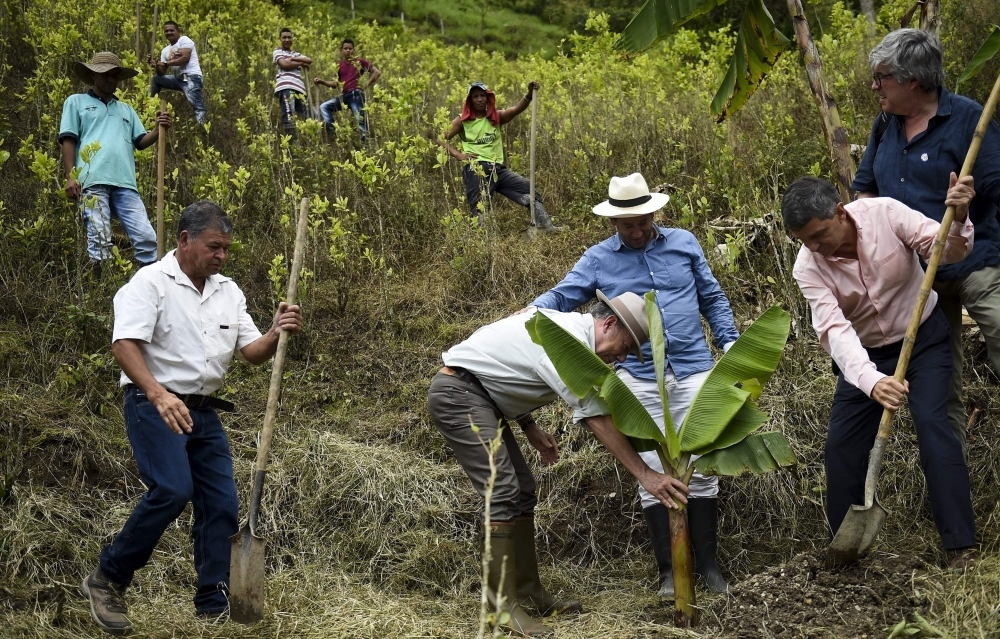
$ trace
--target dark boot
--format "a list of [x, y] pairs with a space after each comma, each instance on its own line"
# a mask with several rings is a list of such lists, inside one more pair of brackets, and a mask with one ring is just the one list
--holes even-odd
[[560, 232], [564, 230], [564, 227], [558, 227], [553, 225], [549, 216], [542, 202], [535, 200], [535, 217], [532, 221], [535, 229], [547, 232]]
[[717, 545], [718, 499], [714, 498], [688, 498], [688, 513], [691, 542], [694, 554], [695, 574], [707, 587], [711, 592], [722, 593], [729, 591], [729, 585], [722, 575], [716, 560]]
[[560, 600], [549, 594], [541, 583], [538, 571], [534, 532], [534, 518], [529, 516], [516, 519], [514, 523], [514, 537], [517, 578], [517, 592], [519, 602], [522, 606], [530, 602], [542, 617], [565, 614], [571, 612], [582, 612], [582, 603], [576, 599]]
[[673, 599], [675, 595], [672, 567], [671, 540], [668, 508], [661, 503], [643, 509], [650, 536], [652, 546], [658, 567], [660, 587], [658, 593], [660, 597], [667, 599]]
[[[499, 619], [503, 613], [508, 613], [509, 617], [505, 623], [500, 624], [501, 628], [521, 636], [546, 636], [552, 634], [552, 630], [531, 617], [518, 603], [517, 577], [514, 522], [497, 522], [491, 524], [491, 532], [487, 590], [487, 600]], [[502, 593], [503, 600], [502, 605], [498, 606], [498, 593]]]

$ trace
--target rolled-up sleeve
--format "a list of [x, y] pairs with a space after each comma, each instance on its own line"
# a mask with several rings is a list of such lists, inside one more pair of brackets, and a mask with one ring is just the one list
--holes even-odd
[[850, 321], [845, 317], [838, 301], [832, 290], [824, 283], [822, 279], [809, 265], [812, 257], [797, 261], [793, 275], [810, 307], [813, 321], [813, 325], [822, 346], [832, 357], [842, 372], [847, 382], [858, 388], [870, 397], [875, 384], [886, 375], [879, 372], [869, 357]]
[[554, 287], [531, 302], [530, 306], [555, 310], [562, 312], [570, 312], [594, 298], [598, 285], [597, 270], [592, 258], [585, 253], [578, 261], [564, 279]]

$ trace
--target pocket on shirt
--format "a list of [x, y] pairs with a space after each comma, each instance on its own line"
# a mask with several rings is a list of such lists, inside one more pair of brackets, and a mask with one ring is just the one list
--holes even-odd
[[892, 252], [878, 259], [874, 263], [874, 268], [879, 269], [898, 264], [899, 260], [908, 255], [910, 251], [907, 247], [901, 246], [897, 246]]
[[238, 325], [235, 321], [229, 324], [223, 323], [214, 326], [207, 331], [206, 340], [206, 357], [218, 360], [224, 367], [228, 365], [235, 352], [238, 336]]

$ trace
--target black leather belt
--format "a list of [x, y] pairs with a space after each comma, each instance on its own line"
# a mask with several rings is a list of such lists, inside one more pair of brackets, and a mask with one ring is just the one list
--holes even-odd
[[[189, 408], [203, 408], [208, 407], [227, 412], [234, 412], [235, 406], [233, 403], [216, 397], [191, 394], [180, 394], [168, 388], [166, 390], [177, 397]], [[141, 393], [137, 386], [130, 384], [125, 388], [136, 388]]]
[[445, 365], [440, 372], [444, 374], [456, 377], [477, 387], [482, 393], [487, 400], [491, 403], [498, 413], [502, 415], [502, 412], [476, 375], [464, 368]]

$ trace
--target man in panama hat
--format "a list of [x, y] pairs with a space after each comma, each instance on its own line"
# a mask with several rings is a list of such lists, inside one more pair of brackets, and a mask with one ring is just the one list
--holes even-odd
[[[116, 99], [117, 83], [138, 75], [136, 70], [122, 67], [119, 58], [111, 52], [98, 52], [87, 62], [75, 62], [71, 68], [76, 78], [92, 87], [85, 93], [72, 95], [64, 101], [59, 137], [67, 180], [65, 191], [70, 199], [81, 201], [88, 242], [88, 252], [95, 274], [100, 274], [102, 262], [111, 257], [111, 217], [117, 217], [134, 245], [136, 259], [142, 267], [156, 261], [156, 237], [137, 189], [134, 152], [151, 146], [158, 140], [158, 127], [147, 133], [133, 107]], [[169, 127], [172, 121], [166, 112], [157, 112], [156, 124]]]
[[[656, 226], [652, 215], [668, 203], [669, 195], [650, 191], [641, 173], [611, 178], [608, 199], [592, 208], [595, 214], [608, 218], [616, 234], [589, 249], [560, 283], [533, 301], [530, 306], [568, 312], [593, 298], [598, 288], [617, 296], [629, 291], [640, 295], [653, 289], [661, 312], [666, 344], [665, 382], [672, 420], [678, 428], [714, 364], [701, 324], [702, 315], [709, 322], [717, 345], [727, 351], [738, 336], [729, 302], [709, 267], [696, 237], [686, 230]], [[712, 592], [725, 592], [729, 588], [716, 562], [718, 505], [718, 477], [702, 477], [697, 471], [691, 479], [688, 506], [690, 531], [695, 558], [695, 572]], [[640, 495], [660, 575], [660, 596], [674, 598], [668, 508], [640, 485]], [[662, 430], [665, 426], [649, 344], [643, 346], [646, 361], [633, 355], [617, 365], [618, 375], [641, 401]], [[640, 454], [649, 467], [662, 473], [662, 466], [655, 451]]]
[[[597, 301], [587, 314], [538, 310], [516, 314], [485, 326], [441, 355], [445, 365], [433, 379], [428, 394], [428, 407], [432, 419], [480, 495], [485, 496], [491, 477], [491, 465], [496, 469], [489, 505], [490, 535], [488, 583], [482, 585], [501, 625], [521, 636], [547, 636], [552, 630], [531, 617], [522, 606], [530, 606], [542, 616], [582, 611], [580, 601], [556, 598], [546, 590], [539, 579], [534, 534], [535, 482], [514, 435], [505, 422], [516, 421], [545, 464], [556, 463], [559, 455], [555, 438], [537, 426], [530, 412], [561, 397], [574, 409], [574, 421], [584, 421], [607, 449], [658, 499], [671, 508], [685, 501], [686, 486], [679, 480], [652, 470], [637, 454], [627, 439], [617, 430], [605, 404], [593, 395], [580, 399], [564, 383], [542, 347], [533, 342], [524, 324], [538, 312], [544, 315], [577, 337], [607, 363], [622, 362], [627, 356], [643, 358], [641, 347], [650, 339], [643, 298], [631, 291], [610, 299], [596, 290]], [[495, 441], [499, 435], [503, 440], [491, 459], [484, 442]], [[497, 602], [501, 597], [504, 602], [498, 611]]]

